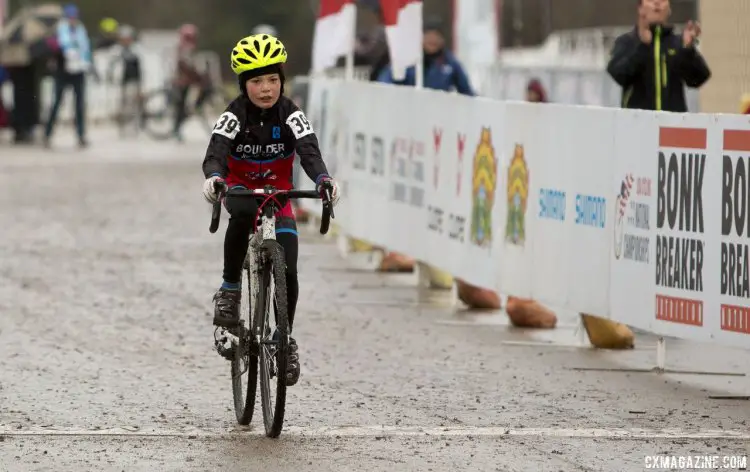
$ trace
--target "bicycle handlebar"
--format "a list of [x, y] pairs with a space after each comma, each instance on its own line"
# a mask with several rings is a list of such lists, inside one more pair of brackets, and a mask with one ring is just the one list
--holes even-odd
[[325, 188], [325, 198], [322, 198], [320, 194], [314, 190], [279, 190], [270, 188], [266, 189], [227, 189], [225, 182], [218, 181], [214, 183], [214, 187], [220, 196], [219, 201], [213, 204], [211, 223], [209, 229], [210, 233], [215, 233], [218, 229], [221, 213], [221, 196], [244, 197], [258, 198], [278, 195], [284, 198], [295, 199], [307, 198], [310, 199], [319, 199], [323, 200], [323, 204], [320, 231], [321, 235], [328, 232], [331, 218], [335, 218], [331, 201], [330, 189]]

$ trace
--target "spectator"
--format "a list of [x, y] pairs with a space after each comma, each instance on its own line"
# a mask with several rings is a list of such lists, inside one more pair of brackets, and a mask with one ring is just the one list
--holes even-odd
[[696, 48], [701, 31], [700, 23], [690, 21], [680, 36], [674, 32], [673, 26], [666, 24], [671, 12], [669, 0], [638, 0], [638, 23], [632, 31], [617, 38], [613, 48], [607, 71], [622, 88], [622, 108], [687, 112], [684, 85], [694, 88], [702, 86], [710, 77], [710, 71], [704, 59]]
[[[371, 58], [372, 40], [368, 34], [364, 33], [358, 33], [355, 37], [355, 41], [353, 59], [353, 66], [356, 67], [369, 66], [371, 62]], [[347, 58], [343, 56], [337, 59], [336, 66], [338, 68], [345, 67]]]
[[112, 81], [113, 70], [117, 66], [121, 67], [120, 89], [121, 101], [120, 106], [122, 112], [135, 109], [134, 106], [142, 99], [142, 76], [140, 52], [134, 44], [135, 38], [135, 32], [134, 28], [128, 25], [123, 25], [118, 28], [119, 43], [115, 50], [109, 66], [107, 75], [110, 82]]
[[368, 80], [372, 82], [377, 81], [381, 73], [388, 68], [390, 61], [390, 57], [385, 30], [382, 26], [374, 32], [369, 53], [370, 65], [370, 72]]
[[176, 102], [173, 132], [175, 139], [182, 142], [181, 128], [188, 116], [187, 100], [191, 85], [200, 87], [200, 92], [195, 104], [195, 108], [199, 108], [209, 94], [209, 79], [207, 74], [203, 74], [198, 70], [195, 58], [195, 52], [197, 45], [198, 28], [192, 24], [183, 24], [179, 29], [179, 41], [177, 51], [177, 65], [173, 82], [175, 90]]
[[[9, 114], [6, 109], [3, 102], [2, 93], [0, 93], [0, 129], [8, 127], [10, 119]], [[8, 74], [4, 67], [0, 65], [0, 92], [2, 92], [3, 84], [9, 79]]]
[[56, 59], [59, 53], [59, 48], [56, 37], [51, 36], [35, 45], [36, 49], [28, 61], [5, 67], [13, 89], [12, 107], [10, 114], [10, 124], [14, 131], [14, 144], [32, 144], [34, 140], [34, 127], [40, 123], [41, 95], [41, 78], [48, 74], [48, 63]]
[[76, 129], [80, 147], [87, 147], [87, 142], [85, 136], [85, 75], [91, 66], [91, 49], [88, 34], [84, 26], [80, 21], [78, 8], [74, 4], [69, 4], [64, 7], [64, 16], [60, 21], [57, 27], [57, 38], [61, 52], [54, 78], [55, 84], [55, 99], [46, 124], [44, 143], [45, 147], [49, 147], [54, 126], [56, 122], [64, 92], [70, 85], [73, 89], [75, 98], [75, 115]]
[[95, 41], [94, 50], [107, 49], [118, 43], [118, 38], [119, 22], [113, 18], [108, 17], [101, 20], [99, 24], [99, 30], [98, 35]]
[[528, 102], [541, 103], [547, 103], [547, 95], [545, 90], [540, 80], [536, 79], [531, 79], [527, 85], [526, 95], [526, 99]]
[[[471, 96], [475, 95], [464, 69], [455, 57], [445, 46], [445, 38], [442, 32], [442, 24], [440, 20], [435, 19], [424, 23], [423, 46], [424, 55], [423, 84], [427, 88], [449, 91], [454, 89], [462, 94]], [[407, 68], [405, 79], [401, 81], [395, 81], [392, 76], [391, 66], [387, 66], [380, 74], [378, 78], [378, 82], [392, 83], [400, 85], [415, 85], [415, 66]]]
[[372, 82], [377, 81], [382, 73], [387, 69], [390, 62], [390, 55], [387, 47], [380, 55], [376, 57], [371, 65], [371, 71], [368, 80]]
[[268, 24], [259, 24], [254, 27], [251, 31], [251, 35], [262, 34], [267, 34], [275, 37], [279, 36], [277, 29], [273, 26]]
[[[93, 43], [92, 49], [95, 51], [108, 49], [118, 44], [118, 33], [120, 26], [118, 21], [110, 17], [102, 19], [99, 24], [99, 29], [98, 34]], [[99, 72], [93, 57], [92, 58], [92, 65], [90, 69], [93, 77], [96, 82], [100, 81]]]

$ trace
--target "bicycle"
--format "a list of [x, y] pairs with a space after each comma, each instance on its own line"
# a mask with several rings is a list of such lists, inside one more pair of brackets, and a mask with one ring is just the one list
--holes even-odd
[[128, 136], [128, 129], [131, 136], [137, 136], [143, 127], [145, 114], [143, 100], [143, 98], [140, 93], [140, 88], [138, 84], [130, 82], [119, 86], [120, 99], [120, 110], [112, 117], [118, 128], [120, 137], [124, 138]]
[[[215, 188], [220, 197], [218, 202], [214, 204], [209, 231], [214, 234], [218, 228], [221, 212], [221, 201], [224, 196], [255, 198], [259, 204], [258, 213], [261, 223], [251, 235], [248, 251], [244, 261], [240, 285], [242, 290], [239, 326], [235, 328], [217, 328], [214, 332], [215, 348], [219, 354], [231, 361], [232, 384], [234, 407], [237, 420], [240, 425], [248, 425], [252, 420], [258, 382], [261, 388], [261, 400], [265, 432], [268, 437], [277, 438], [281, 433], [285, 411], [287, 360], [290, 333], [288, 325], [284, 250], [275, 237], [276, 212], [285, 206], [289, 199], [306, 198], [322, 199], [318, 191], [300, 190], [278, 190], [269, 185], [261, 189], [228, 189], [223, 182], [216, 182]], [[333, 213], [330, 190], [326, 189], [323, 205], [320, 233], [327, 234]], [[270, 323], [271, 300], [274, 306], [275, 330]], [[272, 377], [276, 377], [275, 405], [271, 393]], [[248, 372], [247, 389], [243, 389], [242, 376]]]
[[[142, 127], [151, 138], [158, 140], [166, 140], [173, 137], [174, 120], [177, 113], [177, 106], [179, 102], [178, 95], [179, 91], [173, 87], [168, 85], [162, 88], [152, 91], [145, 96], [142, 107]], [[187, 97], [184, 124], [191, 118], [197, 118], [201, 125], [206, 131], [209, 136], [212, 132], [218, 117], [226, 108], [226, 104], [235, 97], [230, 97], [220, 89], [208, 85], [203, 90], [192, 86]]]

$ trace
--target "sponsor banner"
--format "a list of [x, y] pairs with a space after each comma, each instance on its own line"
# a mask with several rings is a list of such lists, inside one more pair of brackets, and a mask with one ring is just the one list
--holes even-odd
[[[329, 80], [312, 80], [304, 82], [293, 90], [291, 97], [306, 115], [318, 140], [322, 155], [330, 174], [339, 181], [338, 176], [341, 171], [339, 167], [339, 155], [345, 149], [339, 147], [342, 136], [342, 126], [346, 123], [340, 123], [339, 115], [343, 110], [336, 104], [344, 82], [333, 79]], [[314, 182], [310, 180], [300, 165], [299, 156], [295, 156], [295, 187], [300, 189], [311, 190], [315, 188]], [[319, 201], [308, 199], [301, 199], [297, 201], [303, 209], [319, 214], [321, 210], [321, 205]], [[336, 212], [336, 223], [340, 223], [338, 213]]]
[[552, 305], [606, 316], [609, 311], [609, 260], [595, 255], [608, 253], [611, 241], [607, 228], [611, 223], [607, 217], [608, 185], [613, 169], [611, 133], [614, 125], [615, 111], [551, 105], [539, 106], [510, 102], [506, 107], [508, 120], [505, 146], [509, 153], [506, 172], [505, 195], [507, 210], [504, 226], [504, 258], [498, 260], [501, 274], [499, 285], [501, 292], [532, 298]]
[[748, 282], [744, 251], [748, 240], [746, 215], [748, 199], [747, 162], [750, 146], [750, 131], [745, 123], [725, 116], [720, 120], [708, 115], [641, 114], [618, 114], [616, 140], [617, 155], [613, 189], [617, 214], [613, 234], [611, 302], [613, 319], [660, 334], [702, 341], [717, 341], [729, 345], [750, 346], [748, 310], [750, 291], [743, 288]]
[[[397, 224], [395, 207], [389, 203], [391, 189], [390, 180], [391, 170], [387, 157], [390, 146], [391, 125], [388, 108], [396, 105], [397, 99], [393, 94], [383, 94], [377, 98], [382, 101], [381, 106], [367, 107], [360, 112], [350, 113], [345, 123], [341, 123], [341, 132], [346, 133], [344, 141], [348, 143], [349, 152], [341, 155], [341, 174], [336, 177], [343, 182], [342, 204], [337, 209], [337, 222], [345, 232], [355, 238], [360, 239], [395, 250], [404, 251], [410, 247], [405, 240], [412, 233], [416, 232], [416, 224], [413, 230], [408, 225], [403, 232], [404, 239], [396, 241], [399, 248], [392, 247], [393, 234], [401, 232]], [[340, 103], [343, 108], [351, 110], [351, 106], [343, 105], [373, 100], [373, 91], [361, 90], [362, 84], [348, 82], [340, 84]]]
[[720, 205], [721, 223], [719, 249], [720, 276], [717, 301], [711, 310], [718, 310], [718, 325], [721, 339], [733, 344], [747, 344], [750, 333], [750, 136], [750, 128], [745, 120], [734, 117], [726, 117], [725, 125], [721, 131], [721, 178]]
[[594, 314], [658, 334], [750, 348], [750, 125], [739, 116], [692, 115], [491, 101], [414, 88], [321, 79], [312, 82], [308, 111], [328, 162], [333, 162], [343, 191], [336, 218], [345, 234], [410, 256], [478, 286], [498, 289], [503, 294], [536, 299], [553, 307]]
[[612, 151], [615, 158], [615, 167], [609, 194], [613, 216], [611, 280], [611, 318], [647, 330], [654, 329], [655, 317], [655, 294], [654, 285], [656, 253], [656, 217], [657, 173], [659, 140], [659, 126], [656, 115], [648, 112], [634, 112], [620, 115], [616, 118]]
[[[610, 185], [615, 165], [612, 134], [617, 116], [617, 110], [600, 108], [562, 107], [548, 119], [548, 129], [554, 130], [558, 121], [564, 122], [558, 145], [553, 144], [548, 157], [561, 162], [562, 170], [568, 177], [566, 227], [566, 245], [553, 250], [557, 254], [561, 252], [565, 255], [567, 271], [557, 271], [558, 278], [554, 281], [556, 290], [547, 297], [548, 286], [537, 288], [540, 295], [555, 301], [556, 305], [581, 312], [607, 316], [610, 311], [610, 258], [602, 256], [611, 252], [614, 223], [611, 206]], [[546, 273], [554, 269], [544, 265], [540, 265]]]
[[[501, 236], [497, 230], [503, 204], [500, 188], [500, 156], [505, 116], [491, 101], [478, 101], [474, 107], [465, 107], [462, 96], [431, 91], [428, 109], [432, 124], [430, 150], [433, 156], [429, 169], [427, 210], [429, 214], [427, 244], [429, 249], [427, 262], [469, 283], [487, 288], [496, 288], [497, 266], [493, 261], [498, 257], [501, 247], [497, 242]], [[444, 110], [453, 110], [450, 114]]]

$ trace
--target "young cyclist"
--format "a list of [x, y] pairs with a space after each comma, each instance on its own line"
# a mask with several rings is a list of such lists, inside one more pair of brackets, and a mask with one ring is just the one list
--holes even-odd
[[142, 78], [141, 61], [139, 51], [134, 43], [135, 39], [135, 29], [128, 25], [123, 25], [118, 28], [119, 43], [110, 63], [107, 75], [110, 82], [112, 81], [113, 74], [115, 67], [119, 66], [122, 68], [120, 81], [120, 102], [121, 113], [128, 116], [134, 116], [137, 112], [139, 103], [142, 97]]
[[[283, 95], [285, 77], [283, 65], [287, 59], [287, 53], [282, 43], [276, 37], [266, 34], [258, 34], [241, 39], [231, 52], [232, 69], [238, 77], [240, 93], [219, 118], [214, 128], [203, 163], [203, 171], [206, 178], [202, 192], [208, 202], [215, 203], [218, 198], [214, 184], [224, 180], [229, 188], [239, 187], [253, 189], [271, 185], [281, 190], [292, 189], [293, 166], [295, 154], [299, 155], [302, 167], [310, 179], [314, 181], [319, 192], [330, 190], [334, 206], [339, 200], [339, 192], [335, 181], [329, 176], [320, 152], [317, 138], [303, 111]], [[241, 272], [258, 204], [253, 199], [227, 197], [223, 203], [230, 215], [224, 243], [224, 259], [223, 282], [214, 297], [215, 306], [214, 325], [229, 328], [237, 326], [239, 317]], [[294, 213], [288, 202], [277, 214], [276, 238], [285, 251], [289, 326], [292, 331], [299, 290], [297, 275], [298, 238]], [[291, 337], [286, 385], [295, 385], [301, 373], [296, 341]]]

